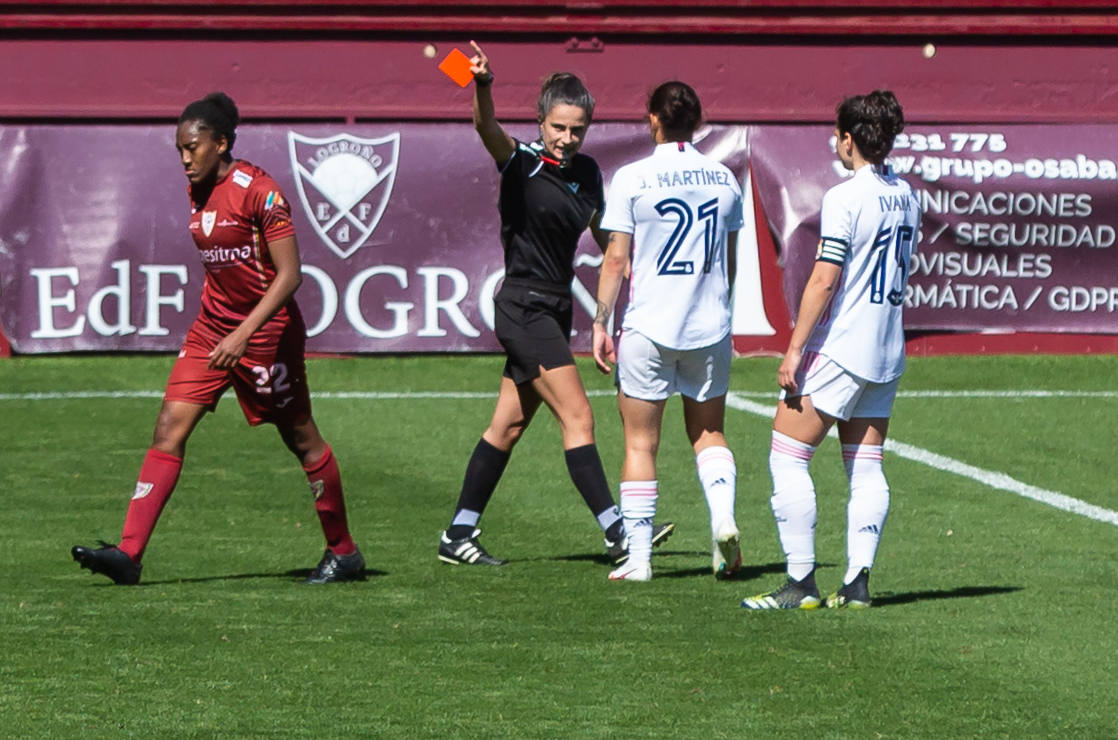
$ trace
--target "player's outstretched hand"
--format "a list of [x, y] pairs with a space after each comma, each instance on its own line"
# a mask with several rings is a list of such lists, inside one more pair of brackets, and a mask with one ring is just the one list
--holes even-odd
[[474, 76], [475, 82], [480, 82], [483, 84], [487, 84], [491, 82], [493, 78], [493, 74], [490, 67], [489, 60], [487, 56], [476, 42], [471, 39], [470, 44], [476, 53], [470, 60], [471, 64], [471, 71]]
[[604, 374], [609, 374], [612, 370], [611, 363], [616, 363], [616, 354], [613, 339], [602, 325], [594, 322], [593, 329], [593, 355], [597, 368]]

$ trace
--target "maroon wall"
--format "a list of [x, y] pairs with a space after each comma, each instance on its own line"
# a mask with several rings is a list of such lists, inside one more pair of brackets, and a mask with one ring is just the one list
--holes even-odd
[[[934, 57], [924, 57], [925, 37], [837, 45], [831, 37], [793, 43], [781, 37], [746, 41], [635, 37], [599, 40], [592, 51], [584, 51], [568, 37], [509, 40], [478, 34], [498, 76], [497, 100], [504, 117], [531, 118], [540, 78], [549, 69], [568, 69], [584, 74], [600, 102], [598, 120], [639, 119], [646, 90], [657, 82], [676, 77], [691, 81], [702, 94], [710, 120], [721, 122], [825, 122], [831, 119], [835, 99], [851, 92], [889, 86], [906, 102], [906, 115], [915, 123], [1118, 122], [1118, 77], [1114, 68], [1115, 48], [1109, 44], [1046, 45], [1033, 39], [1009, 46], [956, 40], [936, 42]], [[0, 43], [0, 65], [12, 72], [0, 88], [0, 116], [7, 118], [123, 119], [174, 118], [185, 102], [220, 87], [234, 95], [247, 119], [460, 119], [466, 117], [455, 86], [437, 71], [437, 62], [453, 47], [468, 49], [469, 35], [440, 39], [418, 34], [406, 39], [190, 39], [19, 39]], [[430, 42], [438, 56], [428, 59], [422, 52]]]
[[[449, 49], [476, 37], [493, 57], [504, 115], [530, 116], [541, 73], [563, 67], [584, 73], [601, 101], [599, 119], [638, 119], [645, 89], [664, 78], [681, 77], [701, 88], [711, 120], [731, 122], [829, 121], [835, 99], [843, 93], [887, 86], [899, 93], [913, 122], [1110, 122], [1118, 120], [1118, 78], [1112, 64], [1118, 32], [1118, 3], [1099, 0], [985, 0], [975, 3], [946, 0], [704, 0], [682, 3], [659, 0], [585, 0], [578, 2], [510, 2], [499, 0], [428, 0], [422, 3], [324, 0], [255, 0], [191, 5], [165, 0], [131, 4], [117, 0], [45, 0], [32, 4], [0, 0], [0, 61], [9, 73], [0, 89], [0, 118], [173, 118], [186, 100], [220, 86], [234, 94], [247, 117], [277, 119], [433, 119], [462, 117], [454, 90], [435, 68]], [[436, 57], [423, 55], [430, 43]]]

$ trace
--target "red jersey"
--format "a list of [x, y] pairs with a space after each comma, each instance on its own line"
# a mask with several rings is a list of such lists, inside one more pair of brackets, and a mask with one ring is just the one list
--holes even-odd
[[[235, 160], [224, 177], [219, 180], [200, 203], [193, 187], [189, 187], [192, 209], [189, 227], [206, 271], [198, 323], [215, 333], [215, 341], [237, 328], [259, 302], [276, 277], [276, 271], [268, 249], [269, 242], [295, 234], [289, 206], [276, 182], [263, 170], [245, 161]], [[302, 321], [296, 303], [292, 298], [250, 339], [250, 345], [274, 344], [289, 324]]]

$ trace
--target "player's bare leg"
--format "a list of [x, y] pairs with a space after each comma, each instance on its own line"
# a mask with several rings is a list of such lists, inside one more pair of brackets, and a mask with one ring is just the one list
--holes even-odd
[[277, 428], [283, 441], [302, 464], [314, 499], [314, 505], [326, 542], [326, 550], [319, 564], [305, 583], [318, 584], [363, 579], [365, 562], [348, 529], [346, 507], [338, 464], [328, 443], [324, 440], [313, 419], [309, 416], [290, 424], [278, 424]]
[[622, 472], [622, 481], [641, 480], [655, 480], [657, 476], [656, 461], [661, 434], [662, 419], [666, 401], [648, 401], [627, 396], [623, 392], [618, 394], [618, 407], [623, 426], [625, 441], [625, 456]]
[[740, 536], [735, 517], [736, 481], [736, 466], [734, 457], [724, 437], [725, 395], [701, 401], [682, 396], [686, 431], [696, 456], [696, 468], [709, 509], [712, 537], [712, 572], [719, 578], [733, 578], [741, 568]]
[[118, 584], [133, 585], [139, 581], [142, 557], [160, 515], [172, 493], [180, 474], [187, 441], [206, 410], [202, 405], [178, 401], [164, 400], [154, 428], [152, 444], [145, 456], [126, 515], [120, 542], [117, 546], [102, 542], [100, 548], [72, 547], [72, 556], [84, 568], [106, 575]]
[[773, 426], [774, 431], [814, 447], [820, 445], [836, 419], [815, 409], [810, 396], [798, 396], [781, 400], [778, 404]]

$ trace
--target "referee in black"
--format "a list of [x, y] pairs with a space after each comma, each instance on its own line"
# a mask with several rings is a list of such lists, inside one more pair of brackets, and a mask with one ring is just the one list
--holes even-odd
[[[569, 347], [572, 319], [573, 260], [581, 234], [588, 226], [603, 251], [609, 238], [598, 226], [604, 205], [603, 179], [596, 161], [578, 152], [593, 117], [594, 100], [579, 78], [570, 73], [554, 73], [544, 81], [537, 105], [540, 139], [528, 144], [512, 138], [497, 121], [491, 91], [493, 80], [488, 58], [477, 44], [471, 41], [475, 54], [470, 60], [475, 84], [473, 115], [476, 131], [501, 172], [499, 208], [506, 277], [495, 299], [495, 332], [507, 355], [494, 415], [468, 461], [459, 499], [449, 527], [440, 536], [438, 559], [451, 564], [501, 565], [508, 561], [493, 557], [479, 544], [478, 522], [498, 483], [513, 449], [542, 403], [546, 404], [559, 422], [569, 475], [604, 532], [607, 552], [615, 564], [629, 557], [622, 519], [611, 493], [595, 443], [592, 410]], [[654, 530], [654, 545], [666, 540], [674, 526], [668, 523]]]

